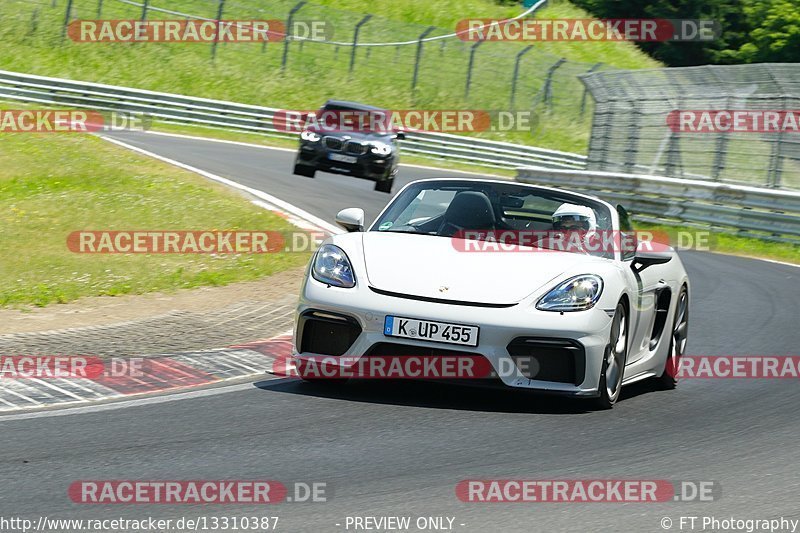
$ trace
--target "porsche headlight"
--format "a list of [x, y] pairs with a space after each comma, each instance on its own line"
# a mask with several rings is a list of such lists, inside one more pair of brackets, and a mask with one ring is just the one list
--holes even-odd
[[316, 132], [308, 130], [304, 130], [300, 135], [302, 139], [310, 142], [315, 142], [319, 141], [321, 137]]
[[383, 143], [373, 143], [371, 147], [372, 153], [382, 156], [386, 156], [392, 153], [392, 149], [391, 145]]
[[536, 308], [540, 310], [551, 311], [579, 311], [591, 309], [598, 301], [603, 289], [603, 280], [597, 275], [581, 275], [569, 279], [559, 284], [538, 301]]
[[355, 286], [355, 277], [349, 259], [342, 249], [334, 245], [327, 244], [319, 248], [315, 256], [312, 271], [312, 276], [318, 281], [336, 287], [351, 288]]

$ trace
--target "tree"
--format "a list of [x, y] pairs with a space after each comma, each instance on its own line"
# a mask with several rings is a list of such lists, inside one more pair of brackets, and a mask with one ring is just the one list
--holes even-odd
[[572, 0], [598, 18], [642, 18], [716, 20], [722, 32], [714, 41], [638, 43], [638, 46], [657, 59], [671, 66], [687, 66], [711, 63], [733, 64], [759, 62], [800, 62], [800, 9], [796, 7], [797, 0], [679, 0], [653, 0], [645, 3], [640, 0]]

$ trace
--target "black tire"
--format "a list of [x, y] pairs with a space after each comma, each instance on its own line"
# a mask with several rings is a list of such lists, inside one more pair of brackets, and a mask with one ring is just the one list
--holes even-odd
[[386, 193], [391, 193], [394, 181], [394, 178], [391, 178], [377, 181], [374, 188], [375, 191]]
[[[628, 353], [629, 322], [627, 309], [624, 303], [620, 302], [617, 306], [612, 322], [608, 345], [603, 360], [599, 383], [599, 395], [594, 402], [595, 406], [600, 409], [611, 409], [620, 397], [624, 375], [624, 371]], [[609, 379], [614, 382], [609, 387]]]
[[310, 178], [314, 178], [315, 176], [316, 168], [304, 165], [295, 164], [294, 169], [294, 174]]
[[659, 389], [664, 390], [672, 390], [676, 388], [678, 382], [676, 375], [680, 358], [684, 355], [685, 351], [688, 334], [689, 307], [688, 292], [686, 286], [682, 286], [677, 299], [675, 312], [671, 326], [669, 352], [665, 364], [664, 370], [661, 376], [656, 379], [656, 384]]

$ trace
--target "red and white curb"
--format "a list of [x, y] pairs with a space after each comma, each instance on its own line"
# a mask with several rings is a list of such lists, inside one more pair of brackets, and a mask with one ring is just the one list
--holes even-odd
[[[291, 354], [291, 332], [273, 338], [231, 347], [197, 352], [147, 357], [146, 372], [129, 377], [102, 377], [95, 379], [61, 378], [48, 379], [26, 378], [4, 378], [0, 374], [0, 413], [65, 405], [97, 402], [153, 393], [174, 392], [267, 374], [284, 377], [293, 375], [291, 365], [288, 361]], [[253, 203], [274, 213], [301, 229], [332, 234], [342, 233], [342, 229], [274, 196], [200, 169], [137, 147], [125, 142], [100, 135], [103, 140], [194, 173], [232, 188], [243, 191], [256, 198]]]
[[228, 348], [142, 358], [146, 363], [140, 372], [131, 372], [118, 376], [105, 375], [95, 378], [8, 378], [0, 374], [0, 413], [14, 411], [109, 400], [147, 394], [173, 392], [230, 381], [262, 376], [270, 380], [265, 374], [283, 377], [292, 375], [289, 361], [292, 345], [291, 334], [287, 333], [273, 338]]

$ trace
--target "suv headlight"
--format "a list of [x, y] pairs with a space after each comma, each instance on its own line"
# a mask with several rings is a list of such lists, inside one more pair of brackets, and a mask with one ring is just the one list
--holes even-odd
[[579, 275], [563, 281], [539, 300], [536, 305], [536, 309], [547, 311], [579, 311], [591, 309], [598, 301], [603, 289], [603, 280], [597, 275]]
[[382, 156], [386, 156], [391, 154], [392, 150], [392, 146], [388, 144], [382, 143], [373, 143], [371, 147], [372, 153]]
[[311, 142], [316, 142], [320, 140], [321, 136], [316, 133], [316, 132], [308, 130], [304, 130], [306, 131], [302, 131], [300, 135], [301, 139]]
[[312, 271], [313, 278], [323, 283], [333, 286], [347, 288], [351, 288], [355, 286], [355, 277], [349, 259], [343, 250], [335, 245], [328, 244], [319, 248], [315, 256]]

